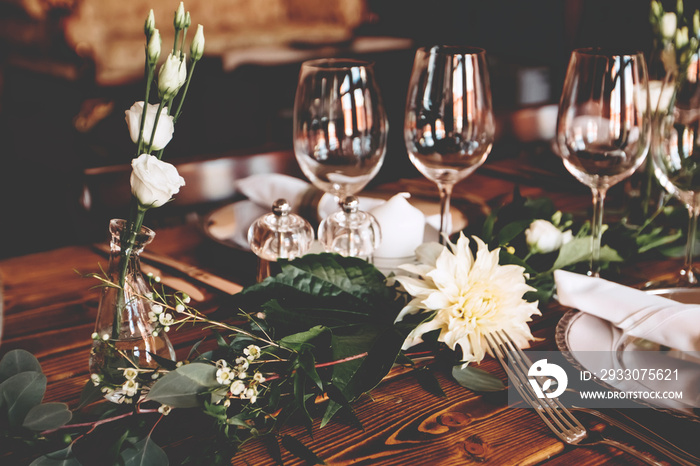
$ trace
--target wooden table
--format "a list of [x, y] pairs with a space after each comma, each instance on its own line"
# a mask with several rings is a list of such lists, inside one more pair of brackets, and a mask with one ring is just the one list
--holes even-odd
[[[282, 430], [299, 438], [329, 464], [393, 465], [508, 464], [584, 465], [607, 464], [640, 464], [636, 460], [620, 452], [603, 447], [571, 448], [558, 441], [531, 410], [508, 407], [504, 392], [481, 396], [458, 385], [439, 371], [437, 376], [447, 397], [436, 397], [419, 387], [412, 375], [404, 374], [386, 381], [353, 405], [364, 431], [339, 419], [319, 430], [317, 419], [312, 439], [301, 426]], [[5, 330], [0, 355], [12, 349], [23, 348], [35, 354], [41, 363], [49, 383], [45, 401], [64, 401], [75, 407], [82, 388], [88, 379], [88, 356], [96, 313], [98, 292], [90, 287], [95, 283], [77, 274], [96, 271], [98, 263], [106, 264], [107, 260], [88, 245], [63, 248], [0, 261], [0, 270], [4, 276], [5, 306]], [[156, 239], [149, 249], [198, 265], [221, 276], [244, 283], [254, 280], [255, 261], [251, 254], [225, 248], [207, 239], [196, 223], [158, 230]], [[511, 193], [514, 185], [505, 165], [487, 166], [459, 185], [455, 194], [455, 205], [474, 204], [475, 197], [487, 200], [501, 199]], [[163, 446], [174, 464], [198, 447], [197, 440], [180, 424], [189, 422], [189, 414], [175, 412], [156, 428], [156, 442]], [[561, 209], [585, 211], [590, 201], [589, 194], [571, 179], [566, 183], [551, 183], [546, 191], [536, 186], [540, 183], [533, 178], [531, 182], [520, 180], [525, 196], [550, 195]], [[700, 423], [680, 423], [652, 410], [642, 409], [630, 414], [664, 435], [682, 431], [698, 438]], [[554, 329], [565, 309], [552, 304], [531, 325], [538, 349], [555, 350]], [[232, 464], [262, 465], [275, 464], [261, 440], [244, 444], [244, 450], [232, 458]], [[179, 358], [184, 357], [192, 344], [208, 332], [199, 328], [170, 333]], [[218, 308], [224, 296], [212, 289], [196, 284], [205, 298], [195, 306], [205, 314]], [[506, 376], [496, 361], [488, 358], [479, 366], [506, 381]], [[666, 463], [664, 458], [646, 446], [627, 437], [616, 436]], [[679, 266], [676, 261], [652, 264], [656, 273], [673, 271]], [[635, 268], [639, 274], [627, 276], [629, 282], [642, 280], [652, 263]], [[390, 193], [407, 188], [405, 181], [382, 187]], [[283, 458], [286, 465], [305, 464], [283, 450]], [[431, 184], [411, 181], [411, 190], [415, 194]], [[605, 426], [592, 418], [585, 418], [589, 426], [600, 428]]]

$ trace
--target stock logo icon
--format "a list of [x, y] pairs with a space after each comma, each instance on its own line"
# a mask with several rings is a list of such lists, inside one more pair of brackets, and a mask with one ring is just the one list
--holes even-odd
[[565, 371], [557, 364], [548, 363], [546, 359], [541, 359], [532, 364], [528, 372], [528, 379], [538, 398], [555, 398], [563, 394], [566, 389], [568, 382], [568, 377]]

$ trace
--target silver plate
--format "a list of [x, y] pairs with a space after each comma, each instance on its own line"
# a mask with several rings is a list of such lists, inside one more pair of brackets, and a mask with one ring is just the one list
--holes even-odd
[[[593, 351], [610, 351], [613, 345], [615, 329], [611, 323], [597, 317], [572, 309], [565, 313], [556, 326], [555, 335], [555, 341], [558, 348], [572, 365], [579, 370], [586, 370], [585, 365], [576, 356], [576, 352]], [[653, 290], [647, 292], [690, 304], [700, 304], [700, 289], [692, 288], [668, 288]], [[674, 416], [700, 423], [700, 411], [696, 408], [678, 409], [661, 406], [649, 402], [638, 401], [643, 405]], [[631, 337], [622, 342], [618, 348], [618, 352], [630, 351], [659, 350]], [[584, 326], [595, 330], [596, 338], [591, 338], [587, 331], [585, 336], [578, 332]], [[611, 390], [617, 390], [617, 388], [606, 383], [596, 380], [599, 385]], [[617, 358], [619, 362], [624, 362], [622, 355], [618, 353]]]

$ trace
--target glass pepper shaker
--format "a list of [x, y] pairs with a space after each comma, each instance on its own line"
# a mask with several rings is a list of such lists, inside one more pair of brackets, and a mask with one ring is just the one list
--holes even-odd
[[341, 209], [323, 220], [319, 226], [318, 236], [326, 251], [341, 254], [339, 255], [356, 257], [371, 261], [374, 251], [381, 242], [381, 232], [379, 224], [375, 218], [367, 212], [359, 210], [359, 200], [354, 196], [347, 196], [341, 203]]
[[310, 224], [300, 216], [291, 213], [291, 205], [284, 199], [277, 199], [272, 206], [272, 212], [264, 215], [257, 219], [248, 230], [248, 241], [251, 249], [258, 257], [257, 281], [259, 282], [272, 275], [274, 267], [278, 259], [293, 259], [304, 255], [309, 249], [314, 239], [314, 231]]

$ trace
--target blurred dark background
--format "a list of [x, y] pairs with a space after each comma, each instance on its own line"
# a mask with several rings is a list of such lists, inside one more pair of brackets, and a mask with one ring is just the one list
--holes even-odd
[[[189, 0], [184, 6], [191, 11], [193, 22], [205, 24], [206, 56], [198, 64], [182, 116], [164, 158], [174, 163], [248, 155], [291, 148], [292, 105], [301, 60], [330, 56], [356, 57], [374, 60], [391, 127], [386, 162], [374, 184], [418, 174], [408, 161], [402, 138], [403, 108], [415, 48], [422, 45], [452, 44], [481, 46], [488, 51], [494, 104], [498, 115], [498, 138], [489, 160], [504, 160], [523, 149], [548, 152], [556, 106], [570, 50], [582, 46], [609, 46], [648, 50], [651, 45], [648, 2], [641, 0], [282, 0], [263, 2], [239, 0]], [[0, 0], [0, 258], [92, 240], [103, 218], [125, 215], [121, 208], [97, 213], [94, 200], [86, 199], [85, 185], [91, 169], [127, 165], [135, 154], [124, 121], [124, 112], [135, 101], [144, 99], [142, 25], [150, 7], [155, 9], [165, 51], [169, 48], [172, 14], [179, 2], [168, 0], [150, 2], [115, 0]], [[549, 108], [549, 120], [530, 128], [527, 116]], [[164, 216], [177, 205], [164, 207]], [[165, 221], [154, 214], [153, 222]]]

